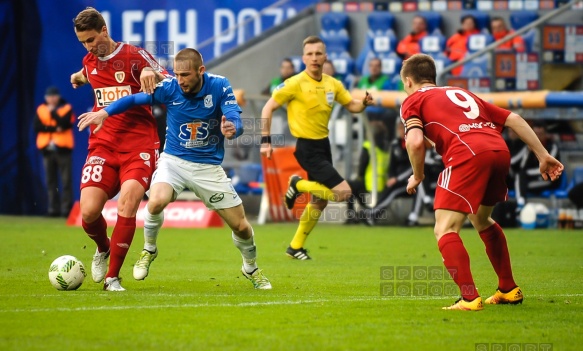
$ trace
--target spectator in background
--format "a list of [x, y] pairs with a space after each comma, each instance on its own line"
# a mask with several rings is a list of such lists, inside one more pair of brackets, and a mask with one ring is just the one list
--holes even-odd
[[[366, 196], [372, 192], [374, 171], [372, 167], [371, 156], [370, 150], [372, 146], [370, 141], [365, 140], [363, 146], [360, 157], [357, 178], [349, 181], [348, 182], [352, 190], [352, 197], [347, 202], [348, 219], [346, 223], [351, 224], [360, 222], [355, 210], [354, 205], [357, 201], [362, 209], [367, 207], [365, 200]], [[389, 146], [389, 140], [386, 127], [383, 122], [371, 122], [371, 128], [373, 132], [375, 150], [377, 185], [377, 191], [380, 195], [385, 189], [388, 184], [389, 164], [390, 159]]]
[[[406, 195], [408, 179], [413, 173], [410, 163], [405, 143], [405, 126], [398, 120], [397, 137], [393, 139], [390, 145], [390, 156], [388, 176], [385, 189], [379, 195], [377, 203], [371, 211], [366, 217], [368, 224], [373, 225], [376, 219], [380, 218], [383, 210], [388, 207], [393, 200], [400, 196]], [[415, 200], [412, 207], [415, 208]]]
[[[451, 61], [454, 62], [461, 60], [465, 55], [467, 51], [467, 43], [469, 35], [478, 34], [481, 32], [477, 29], [476, 18], [471, 15], [466, 15], [461, 18], [461, 28], [446, 41], [446, 54]], [[463, 66], [460, 66], [452, 70], [452, 74], [457, 77], [462, 72]]]
[[403, 59], [407, 59], [412, 55], [421, 52], [420, 44], [420, 40], [427, 35], [427, 23], [425, 18], [419, 15], [418, 15], [413, 18], [412, 23], [412, 31], [403, 39], [399, 42], [396, 51], [399, 56]]
[[[394, 88], [388, 76], [382, 73], [382, 63], [380, 59], [375, 57], [369, 61], [369, 75], [363, 76], [360, 80], [357, 86], [360, 89], [369, 91], [394, 90]], [[397, 112], [393, 109], [389, 109], [379, 106], [369, 106], [365, 111], [370, 122], [377, 121], [384, 123], [388, 131], [388, 139], [391, 140], [395, 137], [395, 122], [397, 118]]]
[[339, 80], [340, 80], [336, 73], [336, 71], [333, 62], [329, 60], [326, 60], [323, 65], [322, 68], [322, 73], [326, 74]]
[[[503, 38], [514, 31], [507, 29], [504, 19], [500, 17], [493, 17], [490, 22], [491, 32], [495, 42]], [[513, 50], [518, 53], [525, 52], [525, 44], [523, 39], [521, 36], [517, 36], [512, 39], [505, 42], [496, 48], [499, 50]]]
[[270, 95], [275, 89], [278, 86], [282, 83], [287, 79], [296, 74], [294, 66], [292, 60], [289, 58], [284, 58], [280, 65], [280, 76], [273, 78], [269, 85], [262, 91], [262, 95]]
[[67, 217], [72, 206], [73, 199], [72, 190], [72, 152], [74, 145], [72, 126], [75, 121], [75, 115], [71, 106], [60, 95], [59, 90], [55, 87], [48, 87], [45, 94], [45, 102], [38, 106], [34, 122], [34, 129], [37, 134], [37, 147], [42, 153], [48, 192], [48, 215], [52, 217]]
[[[525, 205], [527, 196], [532, 195], [540, 195], [543, 191], [548, 190], [557, 189], [560, 185], [560, 181], [549, 182], [541, 179], [539, 167], [539, 162], [535, 154], [529, 149], [524, 155], [520, 163], [519, 171], [517, 175], [516, 188], [516, 196], [518, 207], [520, 208]], [[536, 121], [532, 123], [532, 128], [539, 140], [551, 156], [560, 161], [560, 154], [558, 146], [547, 134], [546, 129], [547, 127], [545, 121]]]
[[512, 129], [507, 129], [507, 136], [505, 141], [509, 149], [511, 156], [510, 170], [507, 179], [508, 190], [515, 190], [517, 187], [516, 182], [518, 174], [520, 170], [520, 165], [522, 160], [529, 151], [526, 145], [518, 136]]

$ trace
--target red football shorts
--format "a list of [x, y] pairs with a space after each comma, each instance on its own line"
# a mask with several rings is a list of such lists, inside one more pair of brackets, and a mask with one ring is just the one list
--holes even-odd
[[98, 187], [105, 191], [110, 199], [114, 197], [120, 190], [121, 185], [127, 180], [133, 179], [139, 182], [143, 186], [145, 190], [148, 190], [153, 173], [156, 167], [158, 156], [158, 150], [150, 149], [146, 149], [129, 152], [119, 152], [101, 147], [89, 150], [85, 164], [82, 171], [80, 186], [81, 189], [88, 187]]
[[480, 205], [493, 206], [498, 202], [505, 201], [507, 194], [506, 178], [510, 167], [510, 156], [509, 151], [488, 151], [478, 154], [470, 159], [462, 160], [452, 160], [439, 176], [435, 197], [434, 209], [444, 209], [475, 214]]

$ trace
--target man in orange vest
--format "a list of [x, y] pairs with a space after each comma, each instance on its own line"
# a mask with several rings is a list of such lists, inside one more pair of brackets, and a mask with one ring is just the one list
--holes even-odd
[[[72, 206], [72, 151], [74, 144], [72, 128], [75, 118], [71, 105], [61, 98], [59, 91], [56, 87], [48, 87], [45, 94], [45, 102], [38, 107], [34, 122], [34, 129], [37, 134], [37, 147], [42, 153], [48, 191], [48, 215], [54, 217], [67, 217]], [[61, 185], [59, 189], [59, 176]]]

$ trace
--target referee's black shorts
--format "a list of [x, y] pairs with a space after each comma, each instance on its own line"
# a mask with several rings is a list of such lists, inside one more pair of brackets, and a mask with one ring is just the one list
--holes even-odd
[[334, 168], [332, 164], [332, 159], [330, 143], [328, 138], [314, 140], [310, 139], [298, 138], [294, 154], [298, 162], [303, 169], [307, 171], [308, 179], [322, 184], [331, 189], [335, 187], [344, 181], [344, 179]]

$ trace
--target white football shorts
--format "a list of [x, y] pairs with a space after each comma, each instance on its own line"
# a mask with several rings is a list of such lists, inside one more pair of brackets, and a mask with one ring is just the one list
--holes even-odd
[[157, 168], [153, 175], [151, 185], [158, 183], [166, 183], [171, 185], [174, 190], [173, 202], [184, 189], [192, 190], [204, 203], [208, 209], [213, 210], [231, 208], [239, 205], [243, 202], [236, 192], [231, 182], [221, 166], [217, 165], [198, 163], [184, 160], [175, 156], [162, 153], [158, 162]]

